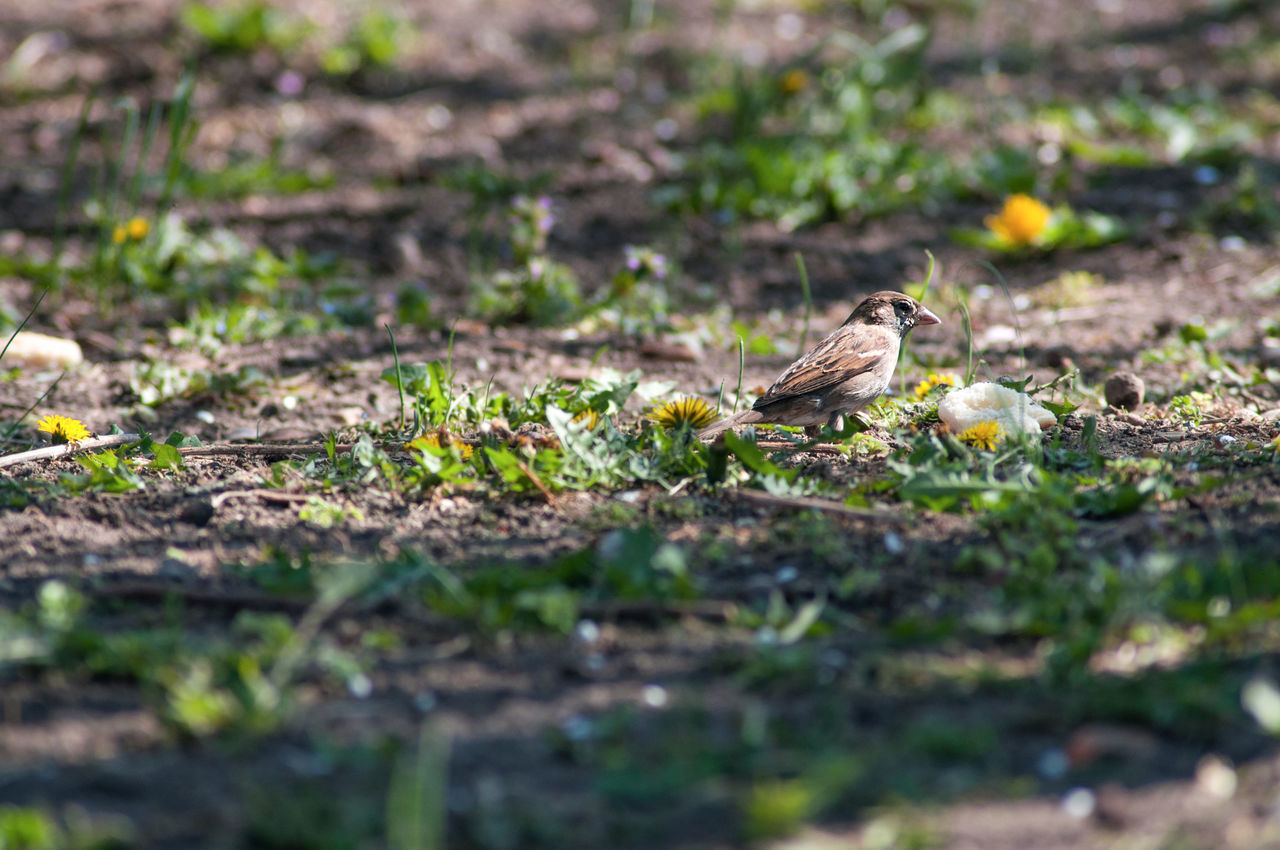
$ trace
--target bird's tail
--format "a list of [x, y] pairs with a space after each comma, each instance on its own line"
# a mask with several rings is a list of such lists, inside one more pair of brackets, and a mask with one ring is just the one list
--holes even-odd
[[748, 409], [721, 420], [697, 432], [698, 438], [705, 441], [712, 440], [727, 430], [742, 425], [759, 423], [763, 421], [762, 413], [753, 409]]

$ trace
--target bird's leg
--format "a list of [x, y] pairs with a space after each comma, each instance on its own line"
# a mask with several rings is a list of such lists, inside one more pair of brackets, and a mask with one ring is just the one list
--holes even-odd
[[[807, 438], [811, 440], [818, 440], [822, 438], [824, 434], [824, 426], [820, 425], [809, 425], [804, 427], [804, 432]], [[843, 420], [842, 414], [837, 412], [831, 415], [828, 420], [825, 427], [835, 434], [838, 438], [839, 434], [839, 427]]]
[[855, 434], [873, 430], [872, 425], [859, 413], [853, 413], [848, 416], [841, 429], [838, 433], [842, 439], [847, 438]]

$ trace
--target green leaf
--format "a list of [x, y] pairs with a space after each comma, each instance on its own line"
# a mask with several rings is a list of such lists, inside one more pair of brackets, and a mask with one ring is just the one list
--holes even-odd
[[197, 447], [203, 445], [199, 438], [193, 435], [185, 435], [178, 431], [173, 431], [165, 441], [167, 445], [177, 448]]
[[152, 469], [164, 469], [179, 470], [185, 468], [182, 458], [177, 448], [166, 443], [152, 443], [151, 447], [155, 458], [148, 466]]
[[1034, 380], [1034, 375], [1030, 375], [1020, 381], [1008, 378], [1002, 378], [997, 381], [1003, 387], [1025, 394], [1027, 388]]
[[800, 472], [797, 468], [784, 469], [766, 458], [755, 442], [746, 439], [731, 431], [727, 431], [724, 435], [725, 446], [751, 471], [763, 476], [776, 477], [788, 482], [792, 481]]
[[544, 589], [520, 591], [516, 596], [514, 603], [517, 609], [533, 612], [542, 624], [563, 634], [569, 633], [578, 621], [579, 613], [579, 594], [562, 586], [553, 586]]
[[1041, 400], [1037, 402], [1056, 416], [1059, 420], [1078, 409], [1080, 405], [1069, 402], [1071, 401], [1055, 402]]
[[1184, 344], [1203, 343], [1208, 339], [1208, 333], [1205, 327], [1200, 324], [1186, 323], [1179, 328], [1179, 336]]
[[380, 377], [394, 388], [413, 395], [420, 395], [426, 391], [430, 385], [431, 377], [429, 365], [425, 363], [401, 364], [398, 377], [395, 365], [384, 369]]

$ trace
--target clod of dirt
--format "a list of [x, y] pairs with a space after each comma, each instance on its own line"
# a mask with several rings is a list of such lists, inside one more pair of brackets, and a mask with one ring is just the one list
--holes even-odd
[[1117, 409], [1134, 410], [1142, 404], [1144, 399], [1145, 386], [1142, 378], [1130, 372], [1117, 372], [1106, 381], [1104, 391], [1107, 404]]

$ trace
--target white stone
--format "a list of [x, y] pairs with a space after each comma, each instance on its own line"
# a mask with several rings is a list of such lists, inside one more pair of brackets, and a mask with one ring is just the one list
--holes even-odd
[[[79, 364], [83, 359], [83, 354], [79, 345], [73, 340], [55, 337], [23, 330], [14, 337], [0, 363], [0, 367], [18, 367], [29, 370], [60, 369]], [[4, 347], [7, 335], [0, 337], [0, 348]]]

